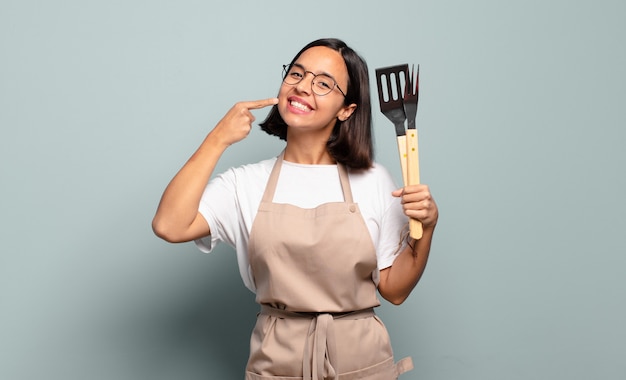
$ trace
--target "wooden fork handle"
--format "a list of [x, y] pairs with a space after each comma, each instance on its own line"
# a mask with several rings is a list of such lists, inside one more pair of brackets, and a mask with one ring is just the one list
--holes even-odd
[[[418, 138], [417, 129], [407, 129], [406, 144], [406, 154], [407, 174], [406, 178], [407, 180], [406, 184], [411, 185], [420, 184], [419, 156], [418, 151]], [[422, 237], [423, 231], [421, 222], [411, 217], [409, 223], [410, 236], [414, 239], [418, 240]]]

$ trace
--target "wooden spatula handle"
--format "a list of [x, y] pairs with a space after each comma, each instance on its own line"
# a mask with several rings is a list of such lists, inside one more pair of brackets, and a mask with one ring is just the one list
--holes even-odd
[[[407, 129], [407, 134], [406, 138], [407, 146], [406, 150], [407, 160], [407, 180], [409, 185], [420, 184], [419, 158], [418, 149], [418, 138], [417, 129]], [[414, 239], [419, 240], [422, 236], [423, 231], [421, 222], [415, 219], [411, 218], [409, 224], [410, 236]]]
[[407, 153], [406, 155], [407, 147], [407, 140], [405, 135], [397, 136], [397, 141], [399, 157], [401, 166], [401, 170], [403, 182], [404, 186], [408, 184], [407, 171]]

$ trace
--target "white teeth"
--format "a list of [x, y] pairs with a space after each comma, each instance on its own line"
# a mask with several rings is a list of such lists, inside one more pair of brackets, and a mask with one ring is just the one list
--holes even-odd
[[296, 101], [292, 101], [290, 104], [294, 107], [300, 110], [304, 111], [308, 111], [309, 109], [309, 107], [304, 104], [300, 103]]

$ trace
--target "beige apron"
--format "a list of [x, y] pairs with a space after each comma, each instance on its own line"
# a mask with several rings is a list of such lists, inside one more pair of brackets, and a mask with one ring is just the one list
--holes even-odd
[[292, 205], [272, 203], [283, 159], [281, 152], [272, 171], [251, 230], [249, 245], [249, 259], [256, 287], [256, 301], [262, 306], [251, 337], [249, 359], [246, 369], [246, 380], [298, 380], [348, 380], [352, 379], [385, 380], [396, 379], [401, 374], [413, 368], [410, 356], [395, 364], [387, 330], [381, 320], [375, 315], [373, 308], [380, 305], [372, 275], [377, 267], [376, 251], [357, 204], [353, 202], [347, 171], [343, 165], [337, 165], [345, 202], [325, 203], [313, 209], [303, 209]]

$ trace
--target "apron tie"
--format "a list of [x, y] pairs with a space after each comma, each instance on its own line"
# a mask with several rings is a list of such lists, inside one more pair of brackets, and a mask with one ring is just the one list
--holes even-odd
[[[305, 344], [303, 359], [303, 378], [307, 380], [330, 379], [337, 380], [338, 376], [335, 367], [337, 363], [336, 346], [332, 314], [319, 314], [312, 319], [310, 325]], [[309, 341], [313, 334], [312, 353]]]
[[[261, 305], [261, 314], [269, 315], [280, 318], [290, 318], [311, 319], [303, 353], [303, 380], [318, 380], [329, 379], [338, 380], [336, 343], [334, 327], [334, 319], [358, 319], [372, 317], [375, 315], [373, 308], [343, 313], [302, 313], [289, 311], [272, 307], [268, 305]], [[310, 343], [311, 338], [314, 340]]]

